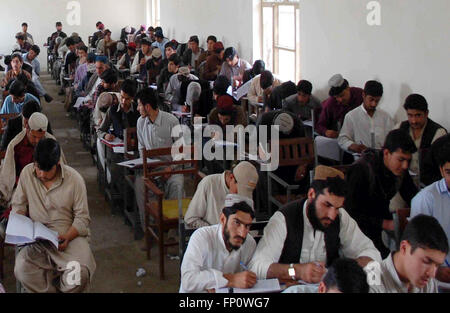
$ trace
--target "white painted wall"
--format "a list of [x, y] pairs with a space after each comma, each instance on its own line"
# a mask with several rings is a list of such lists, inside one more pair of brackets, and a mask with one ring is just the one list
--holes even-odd
[[327, 81], [334, 73], [342, 73], [349, 81], [351, 85], [362, 87], [367, 80], [376, 79], [383, 83], [386, 92], [380, 106], [390, 113], [398, 121], [407, 118], [402, 106], [407, 95], [413, 92], [426, 96], [430, 109], [430, 117], [450, 130], [450, 94], [449, 90], [450, 76], [450, 42], [449, 38], [450, 28], [449, 18], [450, 1], [446, 0], [379, 0], [381, 7], [381, 26], [368, 26], [366, 18], [369, 11], [365, 8], [369, 0], [300, 0], [301, 56], [301, 77], [309, 80], [314, 84], [315, 92], [323, 99], [328, 93]]
[[60, 20], [63, 24], [63, 31], [70, 36], [73, 32], [77, 32], [82, 38], [87, 45], [88, 38], [96, 31], [95, 25], [98, 20], [102, 21], [112, 32], [112, 39], [119, 39], [121, 29], [129, 24], [135, 27], [146, 22], [146, 0], [128, 0], [124, 1], [112, 0], [79, 0], [81, 11], [81, 20], [79, 26], [69, 26], [66, 19], [69, 12], [66, 8], [70, 0], [29, 0], [25, 1], [9, 0], [1, 0], [0, 54], [10, 54], [15, 41], [15, 34], [20, 31], [22, 22], [27, 22], [29, 26], [27, 31], [32, 34], [35, 42], [41, 49], [41, 55], [38, 57], [42, 68], [46, 68], [46, 50], [43, 46], [47, 39], [55, 30], [55, 23]]
[[209, 35], [215, 35], [219, 40], [223, 42], [225, 47], [234, 46], [238, 51], [241, 57], [251, 63], [253, 59], [253, 0], [161, 0], [161, 25], [164, 31], [164, 35], [170, 39], [175, 39], [180, 42], [187, 42], [191, 35], [198, 35], [202, 47], [206, 49], [206, 40]]

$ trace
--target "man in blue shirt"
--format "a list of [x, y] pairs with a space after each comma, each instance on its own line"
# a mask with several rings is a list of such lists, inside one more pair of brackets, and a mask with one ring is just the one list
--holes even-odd
[[23, 104], [29, 100], [33, 100], [40, 104], [39, 99], [34, 96], [30, 94], [25, 92], [25, 88], [24, 84], [20, 81], [16, 80], [11, 86], [9, 91], [10, 95], [6, 98], [0, 112], [0, 114], [6, 114], [21, 113]]
[[[442, 148], [438, 157], [440, 170], [443, 179], [432, 184], [425, 188], [413, 198], [411, 208], [411, 218], [420, 214], [430, 215], [436, 218], [446, 233], [447, 237], [450, 238], [450, 142], [447, 142]], [[450, 254], [448, 254], [446, 258], [446, 264], [438, 269], [436, 277], [439, 281], [450, 283]]]
[[[155, 35], [156, 41], [152, 43], [152, 47], [155, 48], [159, 48], [161, 51], [165, 51], [165, 46], [169, 41], [168, 39], [164, 37], [162, 30], [160, 30], [158, 29], [155, 33]], [[166, 57], [165, 53], [163, 53], [162, 56], [163, 59], [167, 58]]]

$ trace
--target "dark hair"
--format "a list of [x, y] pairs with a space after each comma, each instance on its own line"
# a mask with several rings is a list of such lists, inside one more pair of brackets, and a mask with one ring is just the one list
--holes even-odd
[[252, 69], [253, 73], [255, 76], [261, 74], [265, 69], [265, 62], [262, 60], [256, 60], [253, 65]]
[[422, 95], [418, 94], [411, 94], [405, 99], [404, 108], [406, 110], [412, 109], [422, 111], [424, 112], [428, 112], [428, 104], [426, 100]]
[[40, 54], [40, 50], [39, 46], [35, 45], [34, 45], [29, 49], [32, 50], [37, 54], [35, 55], [38, 55]]
[[155, 26], [155, 30], [154, 28], [155, 32], [157, 31], [161, 31], [162, 32], [163, 31], [162, 27], [158, 26], [156, 28]]
[[[23, 58], [21, 54], [19, 53], [15, 53], [11, 55], [11, 57], [10, 61], [11, 63], [14, 58], [18, 58], [21, 63], [23, 63]], [[6, 59], [5, 62], [6, 64]]]
[[343, 293], [369, 293], [369, 286], [367, 282], [367, 276], [365, 272], [359, 265], [356, 261], [348, 258], [337, 258], [328, 269], [327, 273], [323, 279], [323, 283], [326, 285], [327, 289], [335, 288], [336, 289]]
[[58, 164], [61, 155], [61, 151], [59, 143], [55, 140], [50, 138], [46, 138], [40, 140], [35, 149], [34, 154], [34, 159], [37, 164], [39, 169], [46, 172], [50, 171], [54, 166]]
[[26, 90], [25, 87], [24, 83], [19, 80], [15, 80], [10, 87], [9, 92], [12, 95], [17, 97], [22, 96], [24, 95]]
[[155, 28], [152, 26], [151, 25], [148, 29], [149, 33], [151, 31], [155, 31]]
[[250, 214], [252, 219], [254, 219], [255, 215], [255, 214], [252, 208], [244, 201], [241, 202], [233, 204], [231, 207], [224, 207], [222, 211], [222, 212], [226, 217], [228, 221], [229, 216], [237, 213], [237, 211], [242, 211], [242, 212]]
[[450, 142], [446, 142], [441, 148], [441, 149], [438, 153], [438, 158], [437, 156], [439, 168], [440, 167], [443, 167], [446, 163], [450, 162]]
[[151, 106], [153, 110], [156, 110], [158, 108], [157, 97], [154, 90], [150, 88], [145, 88], [139, 92], [136, 97], [136, 99], [141, 101], [143, 105], [147, 105], [147, 104]]
[[100, 78], [106, 83], [110, 84], [117, 83], [118, 79], [118, 76], [116, 72], [112, 69], [106, 69], [102, 74]]
[[407, 225], [401, 237], [401, 241], [405, 240], [408, 241], [411, 246], [411, 254], [418, 248], [437, 250], [447, 254], [449, 250], [449, 243], [445, 232], [437, 220], [431, 216], [420, 214], [411, 219]]
[[29, 119], [33, 113], [37, 112], [41, 112], [41, 108], [39, 103], [37, 101], [33, 100], [27, 100], [29, 101], [25, 102], [22, 108], [22, 114], [24, 118]]
[[349, 87], [349, 84], [347, 80], [345, 79], [344, 78], [344, 83], [339, 87], [331, 87], [329, 91], [329, 96], [336, 96], [340, 94], [346, 89]]
[[308, 95], [311, 95], [313, 87], [311, 83], [307, 80], [300, 80], [297, 85], [297, 92], [299, 93], [301, 92]]
[[86, 45], [81, 45], [83, 46], [78, 47], [78, 50], [81, 50], [87, 53], [88, 51], [88, 47], [84, 46]]
[[225, 49], [224, 56], [224, 60], [231, 59], [232, 59], [237, 55], [237, 51], [236, 50], [234, 47], [229, 47]]
[[75, 42], [73, 38], [71, 37], [70, 37], [66, 40], [65, 45], [68, 47], [76, 44], [75, 43]]
[[261, 73], [260, 80], [260, 86], [263, 90], [270, 87], [273, 84], [274, 80], [273, 74], [269, 71], [265, 70]]
[[174, 50], [178, 49], [177, 48], [177, 47], [176, 43], [175, 43], [171, 41], [170, 41], [166, 43], [164, 47], [164, 50], [168, 48], [169, 47], [170, 47]]
[[375, 97], [381, 97], [383, 94], [383, 86], [380, 82], [373, 80], [369, 80], [371, 81], [367, 81], [364, 88], [364, 92], [366, 96], [369, 95]]
[[101, 24], [103, 23], [100, 21], [99, 20], [96, 24], [96, 28], [97, 27]]
[[28, 25], [25, 21], [24, 24], [23, 22], [21, 26], [23, 27], [24, 26], [28, 27]]
[[112, 33], [109, 29], [107, 29], [105, 30], [104, 31], [105, 36], [107, 33], [112, 34]]
[[92, 52], [88, 54], [87, 58], [87, 62], [92, 63], [94, 63], [96, 60], [96, 54], [93, 52]]
[[325, 189], [327, 189], [328, 193], [332, 194], [339, 197], [345, 197], [347, 191], [347, 187], [346, 183], [341, 177], [337, 176], [335, 177], [329, 177], [325, 180], [314, 180], [312, 183], [310, 188], [313, 188], [316, 194], [316, 197], [321, 194], [324, 194]]
[[218, 95], [223, 95], [227, 94], [227, 91], [229, 87], [231, 84], [229, 80], [226, 76], [222, 75], [219, 75], [214, 82], [213, 87], [213, 91]]
[[207, 42], [211, 40], [215, 42], [216, 44], [217, 40], [216, 36], [212, 35], [211, 35], [207, 37]]
[[386, 137], [383, 148], [383, 150], [386, 149], [391, 153], [395, 152], [399, 149], [404, 153], [408, 153], [412, 154], [416, 152], [417, 148], [414, 142], [407, 132], [401, 129], [398, 129], [390, 131]]
[[175, 53], [176, 54], [172, 54], [168, 59], [168, 62], [173, 62], [176, 66], [180, 65], [181, 61], [180, 57]]
[[189, 42], [194, 42], [198, 44], [196, 45], [199, 45], [199, 41], [198, 36], [194, 35], [195, 36], [191, 36], [189, 39]]
[[56, 26], [62, 26], [62, 23], [60, 22], [56, 22]]
[[128, 79], [122, 83], [121, 90], [129, 96], [134, 98], [136, 96], [137, 88], [136, 83], [134, 80]]

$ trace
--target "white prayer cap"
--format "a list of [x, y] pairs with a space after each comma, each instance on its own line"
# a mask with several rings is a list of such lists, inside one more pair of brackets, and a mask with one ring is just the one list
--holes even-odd
[[246, 202], [254, 211], [254, 204], [253, 200], [247, 197], [237, 194], [227, 194], [225, 200], [224, 208], [225, 207], [231, 207], [236, 204], [242, 202]]
[[294, 126], [294, 121], [291, 115], [287, 114], [289, 113], [280, 113], [275, 119], [273, 123], [273, 125], [278, 125], [281, 132], [285, 134], [289, 134], [292, 130]]
[[32, 114], [28, 121], [28, 123], [30, 130], [39, 131], [47, 131], [48, 121], [47, 117], [43, 114], [39, 112], [36, 112]]
[[331, 77], [328, 83], [330, 88], [336, 88], [340, 87], [344, 84], [345, 80], [341, 74], [335, 74], [335, 75]]
[[186, 104], [190, 106], [192, 106], [194, 103], [195, 102], [199, 100], [202, 89], [201, 90], [201, 85], [197, 82], [191, 82], [188, 87], [187, 91], [186, 100]]

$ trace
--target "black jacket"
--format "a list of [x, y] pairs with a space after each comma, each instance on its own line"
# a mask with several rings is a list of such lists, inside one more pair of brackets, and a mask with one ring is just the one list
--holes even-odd
[[[0, 148], [2, 151], [6, 151], [9, 144], [23, 129], [22, 120], [22, 115], [19, 115], [18, 117], [11, 119], [8, 120], [7, 126], [1, 140], [1, 148]], [[49, 121], [47, 129], [48, 133], [53, 134], [50, 123]]]

